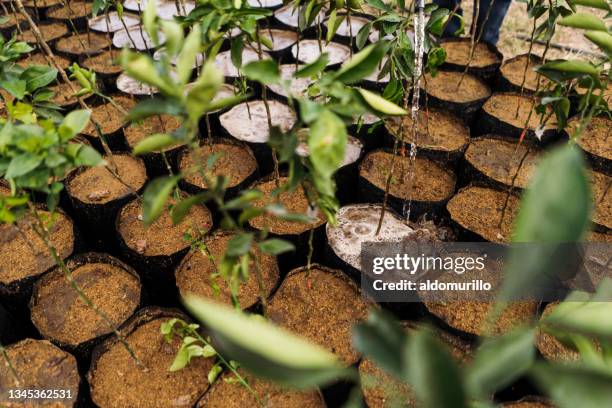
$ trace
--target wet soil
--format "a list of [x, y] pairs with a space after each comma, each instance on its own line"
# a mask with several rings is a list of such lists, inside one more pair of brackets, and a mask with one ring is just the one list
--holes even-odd
[[487, 84], [475, 76], [468, 74], [464, 77], [459, 88], [456, 87], [462, 75], [462, 72], [448, 71], [439, 71], [434, 78], [429, 74], [424, 75], [425, 81], [422, 82], [422, 86], [428, 94], [441, 100], [459, 103], [468, 103], [477, 101], [482, 99], [487, 98], [491, 95], [491, 91]]
[[[457, 65], [464, 66], [468, 64], [471, 47], [470, 40], [466, 41], [450, 41], [442, 42], [442, 46], [447, 54], [445, 62]], [[501, 63], [500, 58], [492, 51], [488, 47], [485, 43], [477, 43], [475, 48], [473, 57], [470, 63], [470, 67], [481, 68], [496, 64]]]

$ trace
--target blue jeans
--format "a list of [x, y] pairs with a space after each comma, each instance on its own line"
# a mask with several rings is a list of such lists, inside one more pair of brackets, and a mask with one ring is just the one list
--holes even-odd
[[[495, 45], [499, 38], [499, 32], [504, 19], [512, 0], [474, 0], [479, 2], [479, 14], [477, 24], [477, 29], [476, 33], [478, 38], [482, 29], [481, 40]], [[446, 27], [443, 37], [452, 37], [456, 31], [460, 28], [459, 18], [453, 17]], [[461, 0], [434, 0], [434, 3], [441, 7], [446, 8], [452, 11]], [[459, 7], [455, 13], [463, 16], [463, 10]], [[483, 28], [484, 19], [487, 19], [486, 23]], [[489, 13], [489, 7], [492, 7]], [[466, 28], [467, 32], [470, 29]]]

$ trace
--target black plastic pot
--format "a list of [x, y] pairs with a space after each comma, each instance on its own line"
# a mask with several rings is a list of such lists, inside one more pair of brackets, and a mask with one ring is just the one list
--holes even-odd
[[430, 106], [447, 111], [463, 119], [466, 124], [471, 124], [484, 103], [489, 99], [490, 95], [476, 100], [465, 102], [456, 102], [440, 99], [428, 93], [426, 96]]
[[[519, 139], [523, 131], [523, 127], [518, 127], [492, 115], [486, 111], [486, 103], [480, 111], [473, 127], [473, 135], [495, 134], [512, 138]], [[529, 140], [536, 141], [540, 144], [545, 145], [559, 140], [559, 135], [556, 128], [548, 128], [544, 130], [541, 139], [536, 138], [535, 130], [527, 128], [525, 133], [524, 140]], [[490, 103], [498, 95], [504, 95], [503, 94], [493, 94], [487, 103]], [[515, 95], [520, 96], [520, 94], [512, 93], [504, 93], [507, 95]]]
[[[226, 200], [236, 197], [239, 193], [257, 180], [260, 175], [258, 168], [256, 168], [250, 175], [238, 184], [232, 187], [226, 188], [224, 199]], [[247, 150], [248, 154], [255, 159], [255, 157], [249, 146], [244, 143], [234, 139], [224, 138], [215, 138], [209, 143], [216, 144], [228, 144], [242, 147]], [[208, 190], [198, 185], [193, 184], [183, 178], [179, 181], [179, 185], [182, 190], [190, 194], [197, 194]], [[183, 158], [191, 152], [187, 149], [182, 149], [178, 154], [176, 159], [177, 169]], [[201, 142], [201, 146], [209, 141]], [[203, 163], [204, 167], [207, 163]]]
[[71, 2], [67, 2], [65, 6], [61, 4], [56, 6], [49, 7], [46, 11], [46, 16], [49, 20], [54, 21], [60, 22], [66, 24], [70, 31], [74, 32], [88, 29], [87, 28], [88, 22], [87, 23], [88, 16], [91, 12], [80, 15], [74, 16], [70, 14], [66, 16], [59, 17], [54, 14], [61, 10], [71, 7]]
[[[452, 195], [440, 201], [419, 201], [412, 198], [410, 206], [410, 219], [414, 221], [423, 215], [428, 214], [436, 217], [445, 215], [445, 206]], [[358, 183], [359, 193], [359, 201], [365, 203], [379, 203], [383, 202], [385, 194], [384, 190], [374, 185], [364, 177], [361, 176], [361, 170], [364, 164], [364, 160], [362, 160], [359, 166], [359, 179]], [[398, 197], [396, 197], [389, 193], [387, 200], [388, 205], [401, 214], [405, 211], [404, 204], [408, 201]], [[431, 163], [440, 167], [450, 173], [455, 174], [449, 167], [441, 163], [435, 162], [431, 159]], [[379, 149], [377, 150], [392, 154], [391, 149]]]
[[[480, 43], [485, 45], [491, 52], [495, 54], [499, 61], [499, 62], [482, 67], [474, 67], [470, 65], [467, 72], [479, 77], [488, 82], [495, 78], [503, 60], [503, 54], [499, 51], [495, 45], [481, 41]], [[446, 62], [442, 65], [442, 69], [464, 72], [465, 68], [465, 65], [460, 65], [448, 62]], [[470, 38], [447, 38], [442, 41], [442, 45], [447, 44], [466, 42], [468, 43], [472, 42]]]
[[[139, 276], [133, 268], [118, 259], [103, 253], [94, 253], [90, 252], [77, 255], [67, 261], [66, 264], [67, 268], [72, 271], [80, 267], [90, 263], [101, 263], [108, 264], [121, 269], [135, 278], [140, 282]], [[78, 344], [69, 344], [41, 333], [42, 337], [52, 342], [63, 349], [67, 350], [76, 357], [80, 367], [85, 367], [89, 362], [90, 353], [94, 346], [98, 344], [106, 338], [113, 334], [111, 330], [110, 332], [96, 336], [88, 340]], [[40, 288], [48, 281], [58, 276], [63, 277], [64, 272], [57, 268], [39, 279], [35, 284], [29, 304], [31, 311], [35, 306]], [[144, 302], [145, 294], [141, 288], [138, 299], [138, 303], [134, 310], [138, 310]], [[56, 299], [61, 302], [61, 296]], [[117, 327], [121, 326], [120, 322]]]
[[[589, 163], [593, 169], [612, 177], [612, 160], [608, 158], [601, 156], [586, 150], [583, 146], [585, 135], [586, 127], [584, 132], [583, 130], [582, 136], [576, 141], [576, 143], [583, 153], [587, 159]], [[567, 128], [562, 131], [564, 140], [565, 138], [570, 139], [570, 132]], [[579, 121], [581, 117], [577, 116], [569, 120], [571, 121], [575, 120]], [[607, 117], [602, 115], [601, 117], [609, 121], [611, 121]], [[593, 123], [593, 120], [597, 120], [597, 118], [593, 118], [590, 123]]]
[[[76, 176], [87, 170], [87, 168], [78, 168], [67, 176], [65, 183], [67, 192], [74, 211], [75, 217], [80, 225], [82, 225], [89, 240], [95, 243], [101, 247], [112, 251], [115, 247], [114, 232], [115, 232], [114, 223], [118, 213], [121, 208], [130, 201], [134, 199], [134, 195], [129, 193], [105, 203], [88, 203], [82, 201], [71, 194], [70, 183]], [[144, 188], [144, 183], [142, 187], [134, 192], [138, 193]]]
[[[159, 305], [170, 306], [175, 305], [178, 300], [178, 294], [175, 283], [174, 270], [181, 260], [190, 251], [190, 246], [185, 240], [185, 246], [176, 252], [165, 255], [145, 255], [130, 247], [125, 241], [120, 232], [120, 220], [124, 205], [118, 212], [114, 221], [115, 231], [115, 239], [118, 243], [122, 257], [129, 261], [140, 274], [144, 285], [153, 302]], [[209, 212], [207, 208], [202, 205], [205, 211]]]
[[[529, 56], [530, 60], [530, 65], [538, 65], [542, 63], [541, 58], [533, 54], [521, 54], [507, 60], [503, 63], [498, 74], [496, 78], [495, 84], [495, 88], [497, 92], [521, 92], [521, 84], [516, 84], [511, 82], [503, 73], [502, 69], [505, 65], [526, 57]], [[532, 94], [536, 91], [525, 86], [524, 85], [522, 91], [527, 94]]]

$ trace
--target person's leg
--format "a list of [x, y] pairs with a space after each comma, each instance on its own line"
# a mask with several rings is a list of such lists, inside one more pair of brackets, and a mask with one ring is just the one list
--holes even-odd
[[[442, 37], [453, 37], [456, 35], [454, 34], [460, 27], [460, 21], [458, 17], [453, 17], [448, 23]], [[448, 9], [452, 12], [458, 5], [460, 5], [460, 0], [434, 0], [434, 3], [438, 5], [439, 7]], [[462, 14], [462, 10], [460, 6], [459, 6], [454, 14], [461, 16]]]
[[475, 0], [479, 2], [479, 13], [477, 25], [477, 36], [482, 32], [481, 40], [492, 44], [496, 44], [499, 38], [500, 29], [511, 2], [511, 0]]

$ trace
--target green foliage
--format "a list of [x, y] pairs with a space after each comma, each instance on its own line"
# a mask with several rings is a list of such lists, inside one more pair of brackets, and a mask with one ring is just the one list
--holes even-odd
[[176, 176], [166, 176], [164, 177], [160, 177], [150, 182], [144, 191], [142, 204], [143, 210], [143, 218], [145, 225], [149, 226], [155, 222], [164, 210], [166, 206], [166, 201], [178, 183], [179, 178]]

